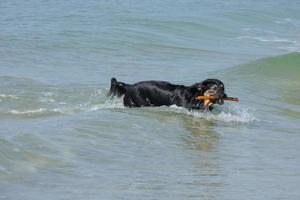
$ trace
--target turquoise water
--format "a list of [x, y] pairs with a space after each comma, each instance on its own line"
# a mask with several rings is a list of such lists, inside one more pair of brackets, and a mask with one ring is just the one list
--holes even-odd
[[[299, 1], [271, 1], [259, 2], [237, 1], [135, 1], [131, 0], [119, 1], [45, 1], [30, 0], [26, 1], [1, 1], [0, 6], [0, 193], [0, 199], [185, 199], [299, 199], [300, 170], [299, 166], [300, 122], [300, 22]], [[162, 80], [189, 85], [207, 78], [219, 78], [224, 82], [228, 95], [240, 97], [241, 103], [227, 102], [212, 113], [189, 111], [175, 106], [167, 107], [130, 109], [123, 107], [121, 99], [106, 98], [110, 80], [112, 76], [129, 83], [144, 80]]]

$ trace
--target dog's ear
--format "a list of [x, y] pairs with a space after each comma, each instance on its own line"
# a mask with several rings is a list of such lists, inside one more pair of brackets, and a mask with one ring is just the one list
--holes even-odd
[[203, 92], [204, 88], [205, 87], [203, 83], [202, 82], [200, 83], [196, 83], [191, 86], [190, 87], [191, 93], [194, 95], [198, 94]]

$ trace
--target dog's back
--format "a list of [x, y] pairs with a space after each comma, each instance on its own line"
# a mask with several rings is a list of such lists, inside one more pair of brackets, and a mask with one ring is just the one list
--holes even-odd
[[165, 81], [152, 81], [154, 80], [147, 81], [143, 81], [132, 84], [128, 84], [121, 82], [117, 81], [115, 77], [111, 79], [111, 84], [108, 96], [115, 96], [120, 97], [124, 95], [123, 101], [125, 106], [131, 107], [152, 106], [159, 106], [166, 105], [168, 106], [174, 104], [178, 105], [182, 105], [182, 102], [187, 102], [187, 100], [184, 100], [185, 96], [181, 93], [185, 91], [186, 87], [182, 85], [175, 85]]

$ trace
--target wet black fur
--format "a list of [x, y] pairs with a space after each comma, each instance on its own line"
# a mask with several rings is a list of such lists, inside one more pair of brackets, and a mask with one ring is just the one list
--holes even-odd
[[[202, 82], [194, 84], [190, 86], [178, 85], [163, 81], [144, 81], [132, 84], [127, 84], [122, 82], [118, 82], [114, 77], [111, 80], [110, 92], [109, 90], [108, 96], [115, 96], [120, 97], [124, 95], [124, 99], [123, 100], [124, 106], [129, 107], [156, 106], [166, 106], [175, 105], [187, 108], [188, 110], [195, 109], [203, 109], [203, 101], [196, 100], [195, 97], [202, 95], [213, 85], [217, 85], [218, 96], [219, 95], [221, 99], [227, 95], [224, 92], [224, 85], [220, 80], [216, 79], [208, 79]], [[209, 108], [212, 109], [212, 107]]]

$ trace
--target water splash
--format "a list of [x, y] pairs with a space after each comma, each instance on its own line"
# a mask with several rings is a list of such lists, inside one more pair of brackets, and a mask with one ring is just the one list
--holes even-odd
[[249, 111], [252, 109], [239, 107], [230, 106], [226, 106], [222, 107], [218, 106], [215, 110], [211, 111], [199, 111], [197, 110], [189, 111], [184, 108], [176, 106], [177, 105], [173, 105], [169, 108], [174, 110], [174, 112], [179, 113], [183, 113], [194, 117], [203, 119], [210, 120], [225, 122], [249, 123], [251, 122], [258, 121], [258, 119]]
[[106, 109], [123, 108], [125, 108], [123, 104], [123, 102], [121, 98], [114, 98], [110, 99], [106, 99], [104, 103], [98, 104], [87, 106], [87, 107], [86, 111], [90, 111], [88, 112], [94, 111]]

